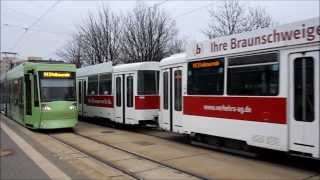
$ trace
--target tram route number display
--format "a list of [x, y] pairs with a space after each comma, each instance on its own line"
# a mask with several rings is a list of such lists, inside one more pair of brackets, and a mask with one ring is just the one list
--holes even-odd
[[64, 79], [69, 79], [74, 77], [74, 73], [70, 72], [54, 71], [56, 72], [50, 71], [45, 71], [41, 73], [42, 77], [45, 78], [56, 78], [61, 79], [59, 78]]

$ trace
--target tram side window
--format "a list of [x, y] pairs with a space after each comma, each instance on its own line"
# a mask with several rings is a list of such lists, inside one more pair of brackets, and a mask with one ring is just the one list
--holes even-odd
[[23, 78], [20, 78], [19, 81], [19, 105], [22, 106], [23, 106]]
[[78, 101], [80, 105], [82, 102], [82, 81], [78, 81]]
[[84, 81], [83, 84], [83, 94], [84, 100], [84, 104], [87, 104], [87, 97], [86, 99], [87, 93], [87, 81]]
[[[277, 56], [276, 57], [273, 52], [270, 57], [269, 62], [265, 60], [259, 64], [251, 64], [249, 65], [245, 63], [241, 64], [241, 60], [246, 58], [242, 57], [240, 61], [234, 66], [229, 64], [228, 69], [227, 91], [228, 95], [233, 95], [256, 96], [274, 96], [278, 95], [279, 87], [279, 64]], [[237, 62], [237, 58], [230, 58], [231, 61]], [[248, 59], [252, 59], [253, 62], [255, 60], [251, 58], [253, 57], [248, 56]], [[259, 58], [258, 54], [253, 56], [256, 58]], [[265, 58], [266, 54], [263, 54], [264, 59]]]
[[117, 107], [121, 106], [121, 77], [116, 77], [116, 106], [119, 106]]
[[34, 105], [35, 107], [39, 107], [39, 103], [38, 90], [38, 84], [37, 77], [38, 76], [34, 75]]
[[13, 103], [16, 105], [21, 105], [22, 103], [22, 91], [21, 86], [22, 82], [21, 84], [21, 79], [17, 79], [13, 80], [12, 92], [14, 92], [13, 95], [12, 100], [13, 98]]
[[299, 58], [295, 59], [294, 64], [294, 112], [295, 120], [300, 121], [309, 122], [313, 122], [314, 120], [315, 109], [314, 94], [314, 59], [311, 57], [306, 57], [302, 58]]
[[224, 90], [224, 59], [216, 59], [214, 60], [206, 60], [202, 61], [190, 62], [188, 65], [188, 85], [187, 90], [189, 95], [222, 95]]
[[182, 71], [180, 70], [176, 70], [174, 73], [174, 84], [175, 88], [174, 92], [175, 98], [174, 106], [176, 111], [181, 111], [182, 109]]
[[112, 75], [110, 74], [103, 74], [99, 76], [99, 95], [111, 95], [112, 89]]
[[139, 71], [138, 72], [138, 95], [154, 95], [158, 94], [158, 87], [159, 75], [159, 71], [151, 70], [141, 70]]
[[163, 75], [163, 108], [167, 110], [168, 108], [168, 97], [169, 99], [168, 92], [168, 72], [164, 72]]
[[31, 89], [32, 85], [31, 87], [30, 75], [28, 74], [26, 74], [25, 77], [25, 82], [26, 98], [26, 114], [28, 115], [32, 115], [32, 104], [31, 93]]
[[91, 95], [98, 95], [98, 76], [96, 75], [92, 76], [89, 76], [88, 79], [88, 94]]
[[133, 107], [133, 76], [127, 76], [127, 107]]

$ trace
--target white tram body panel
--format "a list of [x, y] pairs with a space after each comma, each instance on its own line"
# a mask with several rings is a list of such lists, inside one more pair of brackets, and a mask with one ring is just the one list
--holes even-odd
[[159, 127], [165, 130], [177, 133], [185, 133], [184, 128], [185, 128], [183, 118], [183, 111], [182, 96], [183, 96], [182, 92], [186, 92], [186, 84], [181, 82], [186, 82], [186, 71], [187, 67], [186, 60], [186, 53], [179, 53], [181, 54], [176, 54], [169, 57], [163, 59], [160, 63], [160, 95], [160, 104], [159, 123]]
[[[89, 66], [78, 69], [76, 74], [77, 78], [77, 94], [79, 115], [87, 117], [99, 117], [106, 118], [112, 120], [114, 116], [113, 97], [111, 80], [112, 76], [112, 62], [104, 63]], [[101, 87], [102, 81], [110, 85], [104, 85]], [[109, 80], [104, 78], [105, 77], [109, 77]]]
[[[181, 100], [172, 94], [172, 99], [176, 98], [182, 102], [182, 114], [183, 128], [177, 131], [165, 125], [159, 125], [164, 129], [187, 134], [200, 134], [226, 138], [243, 141], [250, 145], [265, 148], [302, 154], [316, 158], [320, 158], [320, 125], [319, 121], [320, 107], [320, 71], [320, 30], [319, 17], [272, 28], [268, 28], [240, 34], [217, 38], [207, 41], [193, 44], [187, 49], [185, 57], [180, 57], [180, 59], [168, 58], [160, 62], [166, 65], [161, 65], [160, 96], [164, 95], [163, 82], [165, 69], [171, 65], [175, 67], [178, 63], [182, 68], [182, 82], [181, 89], [183, 96]], [[161, 96], [160, 115], [160, 122], [164, 122], [163, 118], [167, 113], [164, 108], [164, 102]], [[169, 108], [171, 112], [171, 123], [174, 119], [174, 109]], [[174, 100], [169, 100], [170, 106], [175, 106]]]
[[159, 104], [158, 81], [159, 66], [159, 62], [138, 62], [140, 63], [135, 63], [118, 65], [113, 67], [113, 82], [115, 109], [115, 116], [113, 120], [118, 123], [129, 124], [133, 125], [147, 123], [145, 124], [152, 123], [156, 124], [158, 120]]

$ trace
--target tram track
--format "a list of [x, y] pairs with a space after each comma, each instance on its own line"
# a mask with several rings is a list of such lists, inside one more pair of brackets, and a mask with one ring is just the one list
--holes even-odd
[[[163, 135], [164, 134], [168, 134], [168, 132], [160, 130], [159, 128], [155, 127], [147, 127], [147, 131], [145, 127], [142, 127], [145, 129], [141, 129], [141, 127], [135, 127], [125, 126], [120, 128], [121, 130], [125, 130], [125, 131], [137, 133], [146, 135], [147, 136], [153, 137], [185, 145], [190, 145], [200, 147], [206, 149], [214, 150], [219, 152], [223, 152], [241, 156], [253, 158], [257, 158], [259, 156], [257, 153], [240, 150], [236, 150], [231, 148], [214, 146], [205, 144], [203, 143], [192, 140], [190, 138], [180, 134], [180, 135], [172, 133], [169, 135]], [[94, 124], [101, 126], [106, 126], [111, 128], [115, 128], [115, 124], [111, 122], [106, 122], [103, 124]]]
[[135, 179], [141, 179], [133, 173], [122, 168], [117, 166], [114, 164], [101, 158], [96, 156], [89, 152], [84, 151], [72, 144], [65, 141], [66, 140], [61, 140], [61, 139], [51, 134], [49, 136], [57, 141], [78, 151], [94, 160], [108, 166], [120, 171], [121, 172]]
[[[165, 131], [160, 130], [154, 127], [148, 127], [148, 129], [141, 129], [141, 127], [129, 127], [125, 126], [120, 128], [120, 130], [141, 134], [148, 136], [165, 140], [183, 145], [189, 145], [193, 147], [200, 147], [204, 149], [207, 149], [230, 154], [259, 161], [267, 163], [271, 163], [276, 165], [280, 165], [302, 169], [315, 172], [318, 174], [320, 173], [319, 169], [313, 167], [319, 165], [319, 162], [311, 159], [300, 158], [298, 157], [290, 156], [281, 152], [273, 151], [268, 151], [266, 150], [258, 152], [250, 154], [240, 150], [238, 151], [234, 151], [230, 148], [216, 148], [211, 146], [199, 145], [191, 143], [190, 139], [184, 136], [175, 134], [171, 134]], [[94, 124], [103, 127], [115, 128], [115, 124], [111, 122], [105, 122], [102, 124], [98, 122], [94, 122]], [[86, 123], [91, 123], [93, 122], [83, 121]], [[277, 156], [279, 158], [273, 158]]]
[[[143, 156], [134, 152], [129, 151], [122, 148], [117, 147], [111, 144], [104, 142], [103, 142], [92, 137], [81, 134], [75, 131], [72, 134], [85, 139], [106, 147], [111, 148], [117, 151], [120, 151], [129, 155], [133, 157], [134, 158], [144, 161], [147, 163], [152, 163], [157, 165], [157, 167], [163, 168], [173, 174], [179, 174], [179, 176], [184, 175], [184, 177], [189, 177], [192, 179], [208, 179], [207, 177], [203, 177], [203, 176], [192, 173], [172, 166], [156, 160]], [[89, 150], [82, 149], [65, 139], [55, 136], [60, 134], [50, 134], [50, 137], [54, 138], [56, 140], [77, 150], [81, 152], [87, 156], [101, 163], [111, 167], [118, 170], [123, 173], [135, 179], [144, 179], [146, 178], [138, 174], [141, 172], [133, 172], [129, 170], [129, 168], [119, 165], [118, 165], [111, 161], [102, 158], [98, 156], [93, 152]]]

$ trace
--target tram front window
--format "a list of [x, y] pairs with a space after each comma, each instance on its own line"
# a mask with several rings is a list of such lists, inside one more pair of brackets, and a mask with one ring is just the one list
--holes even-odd
[[72, 79], [42, 79], [40, 83], [41, 87], [41, 98], [42, 102], [59, 101], [75, 101], [75, 93], [74, 80]]
[[75, 73], [73, 72], [57, 71], [42, 71], [44, 72], [39, 72], [40, 86], [40, 94], [41, 100], [42, 102], [61, 101], [74, 101], [76, 100], [75, 95]]

